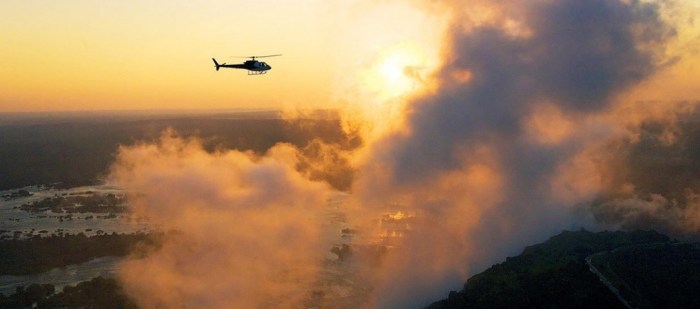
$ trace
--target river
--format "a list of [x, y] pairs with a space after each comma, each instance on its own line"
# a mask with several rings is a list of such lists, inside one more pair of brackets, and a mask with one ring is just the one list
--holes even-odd
[[6, 296], [15, 293], [17, 287], [23, 286], [26, 287], [34, 283], [43, 284], [51, 284], [55, 286], [56, 292], [60, 292], [66, 285], [75, 285], [80, 282], [87, 281], [99, 276], [106, 277], [113, 277], [116, 273], [118, 265], [122, 258], [118, 257], [100, 257], [84, 263], [71, 265], [65, 267], [55, 268], [49, 271], [38, 274], [14, 276], [8, 275], [0, 276], [0, 292]]
[[[58, 235], [67, 233], [74, 234], [83, 233], [90, 237], [100, 232], [107, 233], [123, 233], [146, 232], [151, 231], [151, 226], [148, 221], [142, 218], [135, 218], [125, 213], [107, 218], [105, 213], [74, 213], [69, 220], [66, 214], [58, 214], [48, 211], [40, 213], [33, 213], [18, 209], [22, 204], [29, 203], [51, 197], [75, 195], [90, 192], [98, 194], [124, 194], [121, 189], [110, 186], [89, 186], [66, 189], [56, 189], [39, 186], [34, 186], [4, 191], [0, 191], [0, 196], [6, 196], [19, 190], [27, 190], [32, 195], [12, 198], [0, 198], [0, 239], [26, 238], [36, 236]], [[102, 257], [86, 262], [53, 269], [47, 272], [37, 274], [17, 276], [4, 275], [0, 277], [0, 293], [7, 295], [13, 294], [18, 286], [27, 286], [34, 283], [47, 284], [53, 284], [56, 288], [56, 292], [60, 292], [65, 285], [75, 285], [80, 282], [90, 280], [98, 276], [109, 277], [115, 274], [120, 257]]]
[[45, 236], [52, 234], [63, 234], [67, 233], [74, 234], [83, 233], [90, 237], [100, 231], [107, 233], [124, 233], [147, 232], [152, 228], [145, 218], [135, 218], [127, 213], [118, 214], [106, 219], [107, 214], [101, 213], [89, 213], [61, 214], [53, 213], [49, 210], [38, 213], [27, 212], [18, 208], [22, 205], [48, 198], [62, 196], [81, 194], [89, 192], [97, 194], [124, 194], [121, 189], [110, 186], [102, 185], [100, 186], [89, 186], [66, 189], [56, 189], [39, 186], [34, 186], [0, 192], [0, 196], [9, 194], [19, 190], [26, 190], [33, 195], [8, 199], [0, 199], [0, 238], [4, 239], [17, 237], [22, 238], [32, 237], [36, 235]]

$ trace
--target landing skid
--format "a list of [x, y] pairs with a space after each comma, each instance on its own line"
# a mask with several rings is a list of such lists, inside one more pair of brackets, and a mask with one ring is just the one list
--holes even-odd
[[254, 71], [248, 70], [248, 75], [263, 75], [267, 73], [267, 71]]

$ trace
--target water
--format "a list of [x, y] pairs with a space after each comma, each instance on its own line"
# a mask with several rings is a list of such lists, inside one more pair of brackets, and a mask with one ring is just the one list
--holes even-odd
[[[38, 201], [51, 197], [85, 193], [89, 191], [99, 194], [113, 194], [120, 195], [124, 192], [118, 188], [103, 185], [80, 187], [65, 189], [52, 189], [40, 186], [34, 186], [4, 191], [0, 191], [0, 196], [5, 196], [22, 189], [29, 191], [33, 195], [6, 200], [0, 197], [0, 239], [26, 238], [38, 235], [43, 236], [48, 236], [52, 234], [74, 234], [83, 233], [89, 236], [95, 235], [100, 231], [107, 233], [125, 233], [146, 232], [153, 229], [147, 220], [140, 218], [134, 218], [128, 214], [118, 214], [112, 218], [105, 218], [107, 214], [99, 213], [74, 213], [69, 220], [67, 214], [59, 214], [48, 211], [40, 213], [31, 213], [18, 208], [23, 204]], [[13, 276], [5, 275], [0, 277], [0, 293], [7, 295], [13, 294], [18, 286], [28, 286], [34, 283], [45, 284], [53, 284], [58, 292], [62, 290], [64, 286], [76, 284], [83, 281], [88, 281], [98, 276], [109, 277], [114, 275], [117, 269], [117, 265], [121, 258], [117, 257], [102, 257], [87, 262], [54, 269], [40, 274]]]
[[55, 268], [49, 271], [38, 274], [15, 276], [5, 275], [0, 277], [0, 292], [6, 296], [15, 293], [17, 287], [23, 286], [26, 287], [34, 283], [43, 284], [51, 284], [55, 286], [56, 292], [60, 292], [65, 286], [71, 285], [75, 285], [80, 282], [87, 281], [99, 276], [106, 277], [114, 277], [118, 268], [118, 263], [123, 259], [119, 257], [102, 257], [84, 263], [71, 265], [59, 268]]
[[[101, 194], [122, 194], [123, 192], [115, 188], [103, 186], [91, 186], [64, 190], [47, 189], [39, 187], [23, 188], [33, 193], [32, 196], [19, 198], [7, 201], [0, 200], [0, 237], [13, 237], [14, 231], [20, 231], [22, 237], [29, 237], [33, 235], [48, 235], [40, 232], [56, 233], [60, 232], [73, 234], [82, 232], [89, 236], [99, 230], [106, 232], [128, 233], [154, 229], [145, 221], [136, 220], [123, 213], [113, 219], [96, 218], [85, 220], [87, 216], [104, 216], [104, 214], [73, 214], [73, 220], [60, 220], [56, 217], [63, 214], [41, 213], [36, 215], [16, 208], [23, 204], [58, 195], [90, 191]], [[341, 262], [331, 251], [326, 251], [323, 260], [319, 280], [312, 288], [318, 295], [307, 301], [308, 307], [356, 308], [366, 306], [365, 302], [372, 290], [369, 278], [365, 278], [358, 262], [351, 260]], [[79, 264], [54, 269], [40, 274], [17, 276], [0, 276], [0, 293], [11, 296], [20, 285], [26, 287], [34, 283], [54, 285], [58, 293], [66, 286], [90, 280], [98, 276], [114, 277], [123, 258], [117, 257], [103, 257]], [[343, 209], [346, 194], [338, 194], [328, 200], [325, 215], [328, 219], [324, 227], [326, 241], [337, 246], [352, 245], [355, 252], [361, 253], [365, 247], [370, 248], [376, 239], [361, 234], [341, 233], [341, 230], [349, 229]], [[18, 190], [0, 191], [0, 195], [7, 194]]]
[[[124, 194], [119, 188], [104, 186], [89, 186], [72, 188], [63, 190], [49, 189], [39, 186], [20, 188], [31, 192], [31, 196], [15, 198], [10, 200], [0, 199], [0, 239], [14, 238], [17, 234], [21, 239], [37, 235], [46, 236], [53, 234], [68, 233], [72, 234], [83, 233], [89, 236], [94, 235], [100, 230], [106, 233], [126, 233], [145, 232], [151, 230], [148, 221], [142, 218], [135, 218], [127, 214], [118, 214], [113, 218], [104, 218], [108, 214], [100, 213], [75, 213], [71, 215], [54, 213], [49, 210], [39, 213], [32, 213], [19, 209], [20, 205], [52, 197], [73, 194], [78, 194], [90, 191], [99, 194]], [[0, 191], [0, 196], [19, 190], [19, 189]]]

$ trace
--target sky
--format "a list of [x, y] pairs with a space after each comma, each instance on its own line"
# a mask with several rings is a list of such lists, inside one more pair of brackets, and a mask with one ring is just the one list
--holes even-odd
[[[264, 51], [286, 55], [269, 60], [274, 69], [263, 79], [273, 87], [236, 72], [227, 72], [224, 95], [203, 91], [224, 73], [199, 64], [187, 77], [201, 82], [197, 102], [228, 102], [234, 83], [246, 80], [252, 101], [285, 107], [341, 107], [340, 118], [352, 145], [318, 141], [296, 147], [281, 142], [260, 155], [227, 148], [208, 153], [199, 140], [166, 130], [160, 140], [120, 146], [107, 180], [128, 191], [137, 214], [156, 219], [156, 224], [188, 231], [164, 238], [164, 245], [146, 258], [127, 261], [118, 274], [128, 294], [145, 307], [296, 307], [316, 291], [313, 278], [345, 300], [348, 292], [361, 299], [346, 308], [422, 308], [462, 287], [468, 277], [564, 230], [655, 229], [676, 237], [700, 237], [700, 180], [698, 166], [700, 80], [698, 75], [700, 26], [697, 1], [601, 0], [523, 0], [415, 1], [310, 2], [308, 12], [302, 6], [269, 8], [296, 22], [270, 23], [260, 42], [279, 36], [278, 46], [295, 45], [303, 56], [284, 50]], [[352, 286], [371, 287], [359, 292], [323, 281], [322, 255], [339, 242], [341, 227], [357, 231], [359, 236], [348, 241], [355, 252], [350, 264]], [[314, 176], [312, 171], [347, 172], [353, 184], [344, 192], [338, 192]], [[343, 225], [331, 228], [331, 238], [320, 237], [329, 226], [325, 207], [318, 201], [337, 201]], [[162, 89], [180, 78], [174, 73], [163, 83]], [[258, 17], [247, 22], [258, 25]]]
[[[320, 236], [328, 226], [322, 201], [341, 195], [345, 224], [387, 249], [379, 262], [360, 256], [353, 262], [371, 290], [360, 307], [379, 308], [423, 307], [457, 289], [471, 275], [565, 229], [658, 229], [676, 236], [700, 236], [700, 183], [696, 171], [700, 90], [700, 26], [698, 1], [602, 0], [539, 0], [403, 1], [379, 0], [323, 2], [173, 2], [19, 1], [2, 3], [0, 62], [0, 111], [108, 110], [133, 109], [338, 108], [348, 136], [363, 142], [351, 150], [338, 144], [295, 146], [279, 143], [261, 155], [230, 149], [206, 152], [201, 141], [166, 130], [159, 141], [120, 146], [107, 180], [131, 192], [135, 211], [166, 227], [185, 228], [186, 233], [167, 236], [162, 246], [146, 258], [126, 261], [119, 273], [128, 293], [145, 307], [293, 307], [308, 295], [321, 272], [318, 260], [335, 243]], [[266, 76], [247, 76], [244, 71], [214, 70], [211, 56], [223, 61], [229, 55], [284, 54], [268, 60], [273, 68]], [[322, 171], [346, 163], [354, 181], [348, 192], [338, 192], [298, 168], [300, 161], [316, 163]]]
[[[369, 83], [374, 92], [402, 76], [402, 65], [424, 66], [435, 61], [440, 38], [441, 16], [427, 14], [418, 6], [399, 2], [345, 1], [184, 1], [32, 1], [3, 1], [0, 5], [0, 85], [0, 112], [160, 109], [253, 109], [337, 108], [347, 93], [355, 93]], [[284, 56], [264, 59], [273, 69], [264, 76], [248, 76], [243, 70], [214, 70], [213, 57], [221, 63], [240, 63], [247, 59], [231, 57], [278, 54]], [[391, 48], [400, 56], [386, 64], [378, 64]], [[372, 67], [383, 66], [386, 72], [380, 74]]]

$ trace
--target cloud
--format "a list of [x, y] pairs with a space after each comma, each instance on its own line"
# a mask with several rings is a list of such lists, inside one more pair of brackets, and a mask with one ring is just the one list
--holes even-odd
[[[168, 131], [157, 144], [141, 144], [121, 148], [110, 179], [131, 192], [136, 212], [151, 217], [158, 226], [183, 231], [165, 239], [162, 247], [146, 256], [127, 261], [121, 274], [128, 292], [146, 307], [294, 307], [309, 297], [310, 288], [319, 277], [319, 262], [332, 243], [321, 235], [326, 219], [322, 210], [329, 187], [313, 180], [323, 180], [350, 193], [342, 207], [343, 224], [358, 232], [349, 240], [354, 256], [348, 260], [355, 278], [361, 278], [367, 306], [383, 308], [421, 307], [445, 296], [450, 289], [458, 289], [468, 276], [566, 228], [638, 228], [661, 227], [671, 231], [698, 232], [698, 173], [678, 173], [680, 169], [698, 165], [693, 145], [697, 145], [696, 102], [653, 105], [631, 99], [641, 85], [649, 89], [666, 85], [648, 83], [685, 60], [669, 61], [667, 45], [678, 37], [678, 26], [667, 19], [667, 2], [626, 0], [538, 1], [474, 1], [469, 4], [447, 1], [426, 4], [432, 11], [450, 12], [450, 26], [444, 36], [441, 66], [430, 76], [421, 74], [419, 81], [430, 89], [386, 102], [360, 102], [359, 113], [340, 115], [349, 140], [334, 142], [315, 140], [298, 149], [281, 143], [261, 155], [236, 151], [205, 152], [197, 140], [183, 139]], [[674, 165], [660, 160], [668, 150], [684, 159]], [[678, 174], [681, 180], [664, 186]]]
[[[613, 157], [603, 152], [613, 141], [627, 137], [626, 121], [610, 115], [621, 103], [620, 96], [663, 69], [665, 44], [675, 38], [676, 29], [663, 18], [660, 3], [645, 1], [566, 1], [477, 1], [471, 4], [443, 2], [443, 7], [453, 13], [453, 22], [445, 41], [444, 62], [433, 78], [438, 82], [435, 90], [411, 101], [406, 109], [405, 128], [390, 133], [371, 145], [354, 187], [353, 202], [359, 210], [354, 219], [358, 222], [372, 210], [375, 217], [398, 210], [416, 214], [400, 243], [393, 240], [381, 274], [376, 277], [378, 307], [418, 307], [444, 296], [447, 290], [458, 288], [467, 275], [484, 268], [508, 255], [517, 254], [525, 245], [541, 240], [565, 228], [601, 227], [587, 215], [581, 216], [578, 208], [603, 194], [616, 181]], [[365, 229], [377, 228], [369, 222], [363, 225]]]
[[602, 199], [592, 205], [592, 211], [598, 221], [608, 225], [612, 228], [632, 230], [637, 229], [652, 229], [696, 239], [700, 230], [700, 195], [691, 190], [687, 190], [682, 200], [672, 200], [660, 194], [650, 194], [642, 195], [636, 192], [629, 192], [625, 195]]
[[700, 231], [697, 193], [700, 188], [700, 178], [697, 145], [700, 141], [700, 115], [696, 107], [691, 108], [688, 101], [684, 104], [677, 104], [677, 110], [673, 113], [656, 115], [640, 122], [638, 126], [628, 138], [612, 141], [605, 151], [618, 159], [609, 161], [607, 169], [617, 171], [617, 176], [602, 189], [603, 194], [596, 198], [590, 207], [592, 214], [602, 223], [612, 228], [634, 229], [638, 228], [647, 229], [651, 228], [683, 238], [696, 238]]
[[127, 292], [143, 307], [226, 307], [251, 308], [259, 306], [280, 307], [292, 307], [305, 298], [316, 275], [318, 265], [329, 245], [321, 238], [321, 212], [328, 190], [326, 185], [309, 181], [294, 170], [297, 150], [288, 145], [280, 144], [272, 148], [261, 158], [249, 153], [234, 151], [206, 152], [198, 140], [181, 138], [171, 131], [166, 131], [157, 144], [140, 144], [120, 148], [109, 181], [126, 189], [135, 212], [148, 218], [156, 226], [166, 230], [177, 230], [163, 239], [161, 247], [143, 257], [129, 259], [120, 266], [119, 277], [124, 281]]

